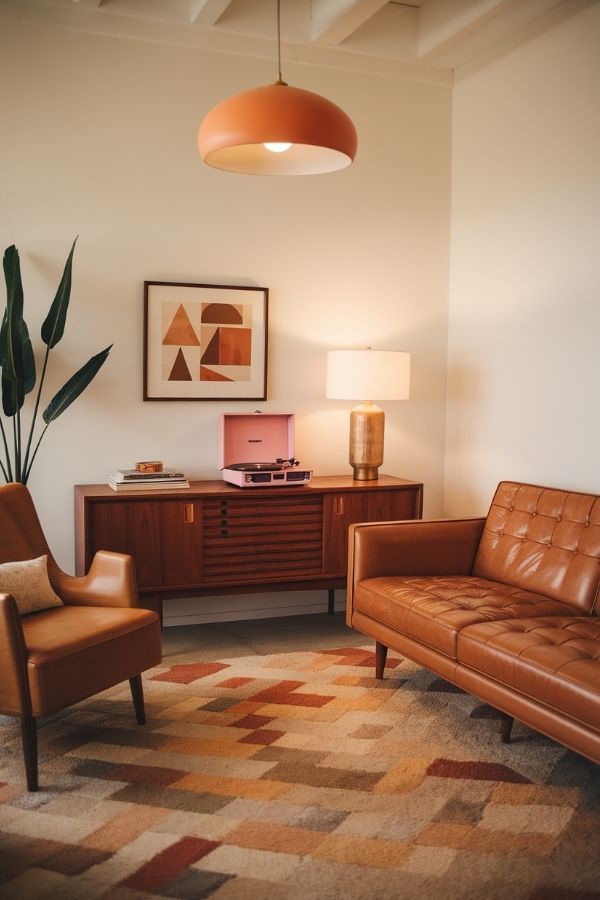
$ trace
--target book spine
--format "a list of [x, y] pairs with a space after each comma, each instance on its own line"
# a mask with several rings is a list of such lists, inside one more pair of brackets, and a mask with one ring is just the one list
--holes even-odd
[[133, 483], [115, 482], [109, 479], [108, 486], [116, 492], [133, 491], [141, 491], [174, 490], [184, 488], [189, 488], [189, 481], [185, 480], [179, 480], [175, 482], [166, 482], [139, 484]]
[[131, 475], [127, 475], [119, 476], [117, 480], [121, 480], [129, 482], [144, 482], [161, 481], [180, 480], [184, 477], [182, 473], [164, 474], [166, 473], [158, 473], [154, 475], [149, 474]]

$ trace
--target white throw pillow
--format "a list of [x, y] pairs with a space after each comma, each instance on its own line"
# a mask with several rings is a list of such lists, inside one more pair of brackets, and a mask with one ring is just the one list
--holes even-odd
[[63, 606], [62, 601], [55, 593], [50, 583], [47, 568], [47, 555], [30, 560], [0, 564], [0, 592], [9, 593], [14, 597], [20, 614], [23, 615], [49, 608]]

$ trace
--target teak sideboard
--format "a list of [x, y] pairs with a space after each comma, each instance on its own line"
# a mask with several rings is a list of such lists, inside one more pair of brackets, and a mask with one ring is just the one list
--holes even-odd
[[162, 614], [163, 598], [243, 593], [260, 591], [328, 589], [328, 612], [333, 612], [334, 590], [345, 587], [347, 571], [348, 528], [353, 523], [421, 518], [423, 484], [385, 475], [374, 481], [356, 482], [349, 476], [315, 477], [308, 485], [243, 489], [218, 481], [192, 482], [188, 489], [115, 492], [106, 485], [75, 485], [75, 522], [76, 574], [83, 575], [88, 569], [95, 552], [100, 549], [129, 553], [134, 557], [141, 605]]

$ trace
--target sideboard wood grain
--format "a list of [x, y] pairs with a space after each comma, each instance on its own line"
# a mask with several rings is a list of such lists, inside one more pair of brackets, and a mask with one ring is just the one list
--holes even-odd
[[417, 482], [383, 475], [378, 480], [359, 482], [348, 476], [316, 476], [308, 485], [243, 489], [218, 481], [192, 482], [188, 489], [114, 492], [106, 485], [75, 485], [76, 574], [85, 574], [97, 549], [128, 553], [134, 557], [141, 605], [162, 612], [162, 600], [168, 597], [243, 593], [262, 591], [328, 589], [330, 613], [333, 609], [333, 590], [345, 587], [349, 525], [359, 522], [421, 518], [423, 485]]

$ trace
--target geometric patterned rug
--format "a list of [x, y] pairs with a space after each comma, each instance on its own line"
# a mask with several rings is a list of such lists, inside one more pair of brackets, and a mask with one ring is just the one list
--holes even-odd
[[172, 898], [227, 900], [496, 900], [591, 900], [600, 898], [600, 768], [516, 722], [511, 745], [500, 743], [498, 712], [390, 651], [385, 680], [374, 679], [374, 653], [366, 647], [245, 657], [158, 667], [144, 676], [148, 725], [136, 726], [127, 685], [117, 687], [45, 720], [40, 727], [40, 792], [25, 792], [18, 726], [9, 718], [0, 719], [0, 898], [56, 898], [62, 900]]

